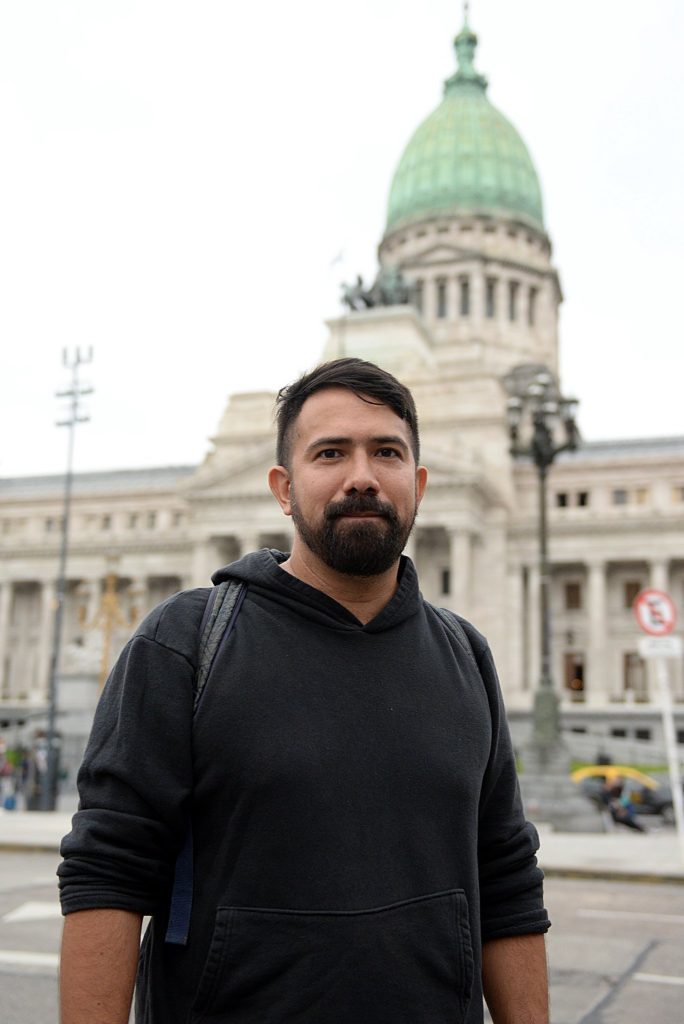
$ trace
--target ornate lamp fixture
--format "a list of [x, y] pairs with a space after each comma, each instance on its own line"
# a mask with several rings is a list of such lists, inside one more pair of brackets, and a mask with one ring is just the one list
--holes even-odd
[[560, 453], [577, 447], [580, 437], [575, 418], [577, 400], [561, 396], [554, 376], [545, 366], [538, 364], [524, 364], [513, 369], [503, 380], [509, 395], [507, 403], [507, 419], [511, 444], [510, 451], [514, 458], [531, 459], [537, 470], [539, 486], [539, 512], [538, 519], [540, 587], [541, 651], [539, 684], [535, 694], [532, 745], [541, 762], [546, 762], [558, 744], [560, 736], [558, 701], [553, 685], [551, 667], [550, 581], [548, 557], [547, 496], [547, 477], [549, 468]]

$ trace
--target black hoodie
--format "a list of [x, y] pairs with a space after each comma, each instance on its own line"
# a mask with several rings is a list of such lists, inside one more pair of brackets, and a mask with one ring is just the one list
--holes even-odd
[[[147, 1024], [206, 1022], [234, 1024], [475, 1024], [482, 1021], [481, 941], [547, 930], [535, 832], [522, 813], [511, 745], [492, 656], [484, 638], [464, 621], [478, 668], [421, 597], [413, 564], [402, 558], [398, 590], [378, 615], [365, 626], [337, 602], [280, 569], [283, 554], [262, 549], [214, 575], [242, 579], [249, 585], [235, 628], [219, 651], [194, 721], [192, 707], [198, 631], [208, 594], [206, 588], [175, 595], [149, 614], [118, 660], [103, 693], [79, 777], [80, 805], [70, 834], [63, 840], [60, 882], [63, 913], [90, 908], [118, 908], [154, 915], [143, 946], [137, 994], [137, 1021]], [[194, 834], [194, 898], [188, 946], [168, 946], [164, 940], [174, 860], [191, 814]]]

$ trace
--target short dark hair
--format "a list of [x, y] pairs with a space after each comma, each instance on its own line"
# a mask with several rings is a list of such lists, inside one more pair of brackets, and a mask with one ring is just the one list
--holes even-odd
[[316, 392], [326, 388], [339, 387], [347, 388], [362, 399], [374, 399], [392, 409], [398, 417], [406, 422], [410, 430], [414, 457], [418, 464], [420, 447], [417, 412], [413, 398], [409, 389], [388, 372], [375, 364], [358, 358], [347, 357], [338, 359], [322, 364], [278, 392], [276, 403], [276, 417], [277, 431], [276, 458], [279, 465], [288, 466], [291, 453], [291, 438], [292, 428], [306, 399]]

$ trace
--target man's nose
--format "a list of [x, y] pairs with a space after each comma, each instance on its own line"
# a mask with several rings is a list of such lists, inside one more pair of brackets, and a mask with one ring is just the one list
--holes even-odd
[[344, 487], [346, 493], [359, 492], [368, 492], [377, 493], [380, 489], [372, 459], [364, 452], [356, 452], [349, 460], [347, 464], [347, 474]]

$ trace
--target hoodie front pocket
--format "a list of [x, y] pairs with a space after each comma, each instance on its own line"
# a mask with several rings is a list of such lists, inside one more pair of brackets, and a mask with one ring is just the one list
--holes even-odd
[[213, 937], [194, 1007], [193, 1021], [229, 1024], [282, 1024], [286, 1021], [310, 1024], [457, 1024], [465, 1018], [473, 986], [473, 955], [466, 897], [462, 890], [451, 890], [381, 907], [358, 911], [307, 911], [234, 907], [218, 909]]

